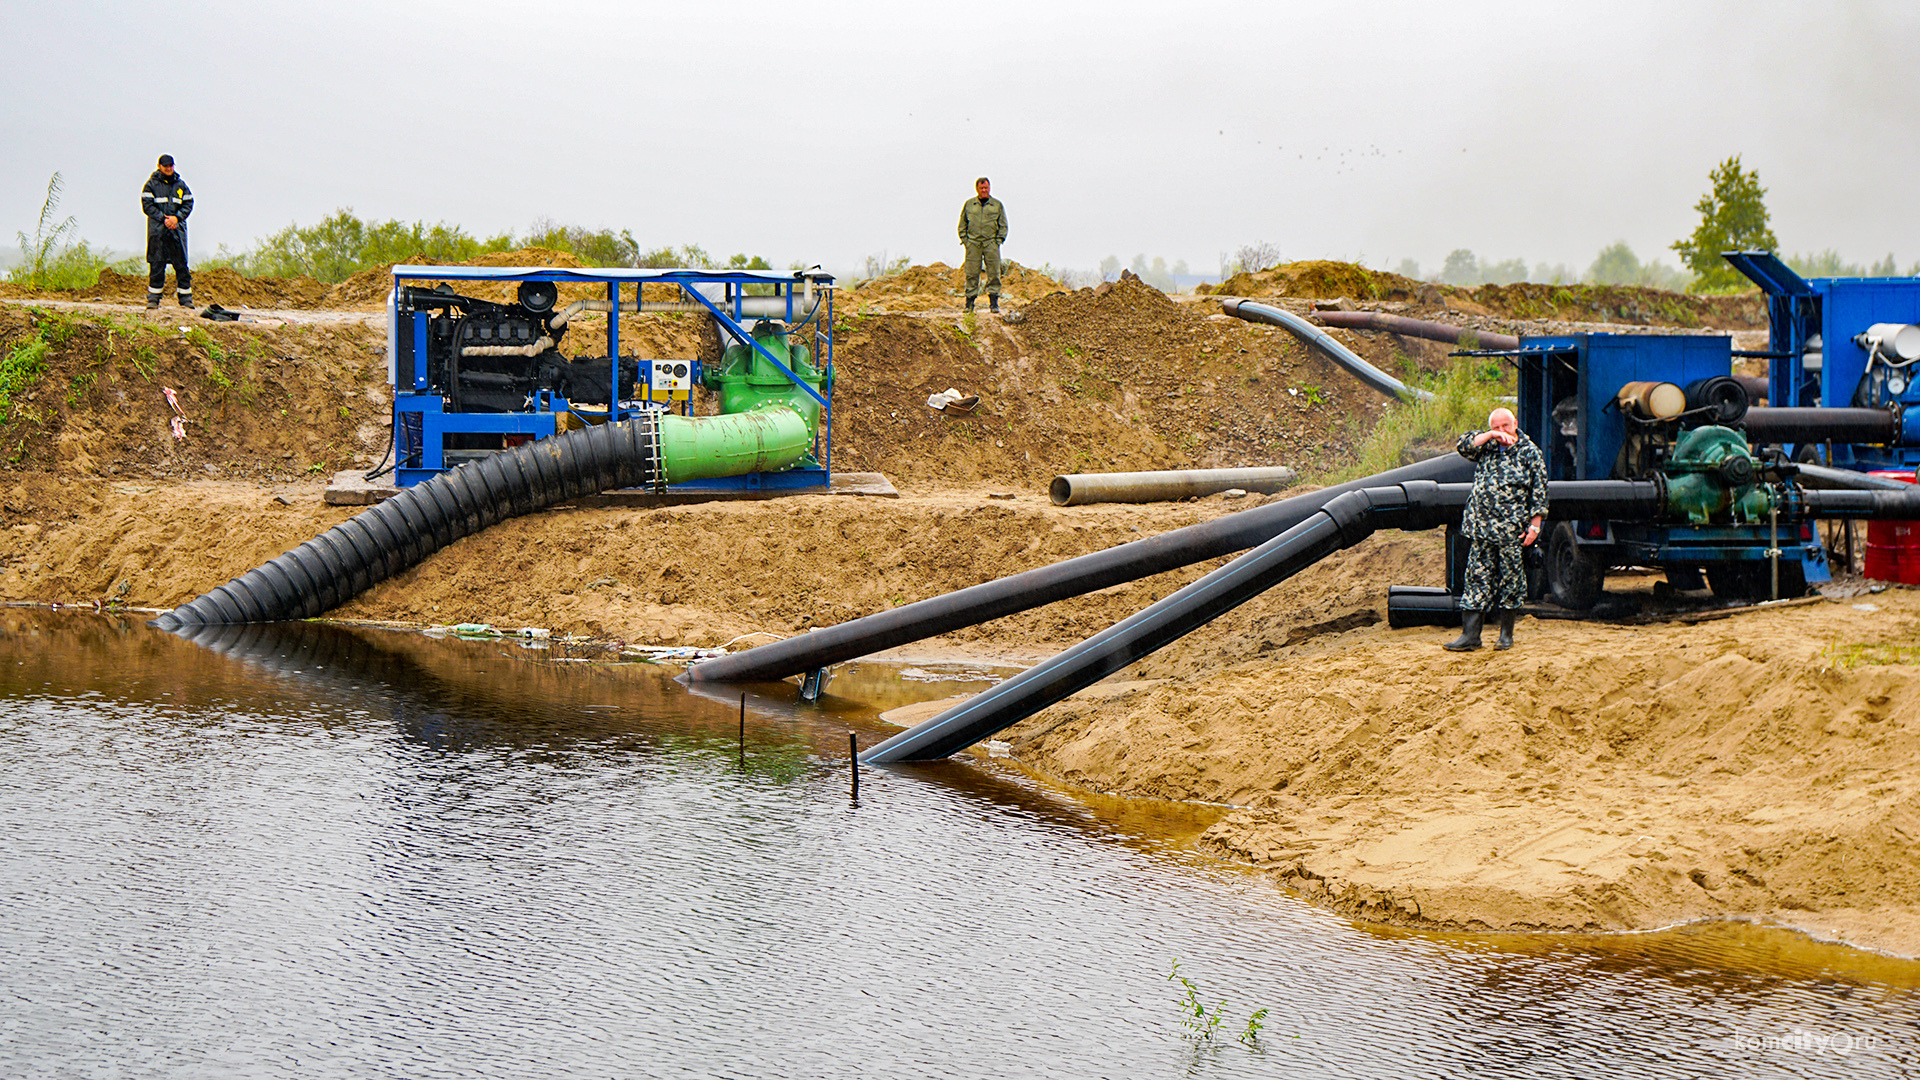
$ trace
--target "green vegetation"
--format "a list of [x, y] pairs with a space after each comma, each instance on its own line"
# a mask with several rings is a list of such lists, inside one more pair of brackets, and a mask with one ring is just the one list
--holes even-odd
[[[1848, 263], [1834, 250], [1828, 249], [1816, 254], [1791, 255], [1784, 258], [1788, 266], [1804, 277], [1814, 278], [1867, 277], [1885, 277], [1902, 276], [1891, 252], [1883, 259], [1870, 264]], [[1920, 276], [1920, 262], [1907, 269], [1904, 276]]]
[[1370, 475], [1407, 464], [1410, 450], [1417, 458], [1421, 446], [1450, 448], [1461, 432], [1485, 427], [1487, 414], [1501, 403], [1498, 398], [1512, 394], [1511, 375], [1495, 361], [1465, 359], [1426, 381], [1425, 388], [1436, 395], [1431, 401], [1391, 405], [1360, 445], [1358, 463], [1340, 474], [1338, 480]]
[[[1167, 980], [1177, 983], [1183, 992], [1176, 1004], [1182, 1016], [1182, 1025], [1188, 1037], [1201, 1042], [1211, 1043], [1225, 1019], [1226, 1002], [1222, 1000], [1209, 1007], [1195, 984], [1180, 973], [1180, 963], [1174, 960]], [[1269, 1013], [1268, 1008], [1261, 1008], [1251, 1013], [1237, 1039], [1250, 1047], [1257, 1045], [1259, 1034]]]
[[1779, 245], [1771, 230], [1757, 171], [1744, 169], [1738, 154], [1723, 162], [1709, 174], [1712, 190], [1696, 204], [1702, 220], [1691, 235], [1670, 245], [1696, 276], [1688, 291], [1701, 292], [1736, 292], [1749, 286], [1745, 278], [1721, 257], [1722, 252], [1741, 250], [1775, 250]]
[[113, 265], [128, 273], [139, 261], [133, 258], [114, 265], [104, 256], [95, 252], [84, 238], [74, 243], [77, 221], [71, 216], [55, 221], [60, 196], [64, 186], [61, 174], [56, 171], [50, 179], [33, 237], [21, 232], [16, 233], [24, 259], [8, 271], [8, 281], [37, 290], [84, 288], [97, 283], [102, 269]]
[[1848, 670], [1863, 666], [1920, 665], [1920, 645], [1895, 642], [1871, 644], [1860, 643], [1844, 644], [1832, 641], [1821, 651], [1827, 667]]
[[705, 269], [773, 269], [763, 257], [738, 253], [722, 261], [695, 244], [644, 249], [629, 230], [591, 229], [539, 219], [523, 237], [508, 233], [483, 238], [473, 236], [461, 227], [440, 222], [428, 227], [424, 222], [362, 221], [350, 208], [342, 208], [313, 226], [293, 224], [257, 242], [252, 250], [236, 255], [223, 248], [206, 266], [226, 266], [249, 276], [292, 277], [302, 275], [333, 284], [373, 267], [419, 258], [445, 263], [468, 261], [486, 254], [536, 247], [571, 253], [587, 265], [618, 267], [687, 267]]
[[11, 425], [15, 418], [15, 397], [35, 385], [44, 371], [46, 357], [53, 346], [46, 333], [47, 323], [37, 321], [36, 335], [17, 341], [0, 358], [0, 425]]

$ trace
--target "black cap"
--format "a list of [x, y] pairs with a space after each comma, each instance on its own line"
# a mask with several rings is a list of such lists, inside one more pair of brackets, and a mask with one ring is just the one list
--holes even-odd
[[163, 154], [159, 156], [157, 164], [160, 166], [174, 166], [174, 158], [169, 154]]

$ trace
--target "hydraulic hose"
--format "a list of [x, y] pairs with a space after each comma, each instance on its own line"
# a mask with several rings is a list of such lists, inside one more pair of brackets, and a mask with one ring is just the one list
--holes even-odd
[[741, 413], [688, 419], [649, 412], [627, 421], [568, 432], [489, 455], [408, 488], [267, 563], [153, 620], [153, 625], [170, 631], [190, 626], [283, 621], [313, 617], [418, 564], [442, 548], [498, 522], [609, 489], [637, 487], [660, 489], [673, 482], [783, 469], [811, 450], [813, 434], [805, 418], [789, 406], [773, 404]]
[[1229, 299], [1222, 302], [1223, 312], [1250, 321], [1267, 323], [1284, 328], [1308, 344], [1318, 349], [1365, 384], [1387, 396], [1410, 402], [1427, 401], [1434, 399], [1430, 392], [1409, 387], [1362, 359], [1324, 331], [1307, 320], [1280, 309], [1240, 299]]
[[685, 674], [691, 681], [718, 682], [773, 681], [1115, 585], [1252, 548], [1312, 517], [1335, 497], [1361, 488], [1412, 481], [1463, 482], [1472, 479], [1473, 464], [1458, 454], [1448, 453], [1377, 475], [1298, 496], [924, 600], [692, 665]]
[[1342, 328], [1375, 330], [1446, 343], [1493, 350], [1513, 350], [1519, 348], [1520, 339], [1513, 335], [1473, 330], [1452, 325], [1377, 312], [1355, 311], [1315, 311], [1314, 316], [1323, 325]]
[[[941, 759], [988, 737], [1118, 671], [1276, 585], [1328, 555], [1358, 543], [1380, 528], [1430, 529], [1458, 519], [1472, 485], [1411, 481], [1392, 486], [1374, 486], [1345, 492], [1271, 540], [1164, 599], [1058, 655], [862, 753], [861, 761], [874, 764]], [[1660, 513], [1660, 485], [1644, 481], [1588, 481], [1550, 487], [1553, 514], [1571, 518], [1603, 513], [1652, 517]]]

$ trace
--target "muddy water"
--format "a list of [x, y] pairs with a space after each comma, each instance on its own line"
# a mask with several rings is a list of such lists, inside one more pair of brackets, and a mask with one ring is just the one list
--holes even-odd
[[[982, 670], [852, 668], [819, 707], [796, 707], [786, 686], [751, 695], [743, 745], [737, 697], [692, 697], [659, 667], [574, 664], [554, 651], [317, 626], [251, 631], [205, 648], [113, 618], [13, 609], [0, 623], [0, 1075], [212, 1077], [1003, 1076], [1896, 1076], [1920, 1071], [1920, 968], [1775, 933], [1723, 928], [1615, 939], [1427, 937], [1357, 928], [1183, 849], [1205, 817], [1180, 809], [1079, 802], [991, 762], [863, 772], [859, 804], [848, 800], [847, 730], [878, 739], [877, 708], [981, 686]], [[1225, 1005], [1211, 1040], [1183, 1026], [1174, 960], [1209, 1010]], [[1269, 1010], [1251, 1045], [1237, 1040], [1256, 1008]]]

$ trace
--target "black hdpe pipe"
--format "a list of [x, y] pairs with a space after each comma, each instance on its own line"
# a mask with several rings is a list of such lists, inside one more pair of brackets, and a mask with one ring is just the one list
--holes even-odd
[[[1472, 485], [1413, 481], [1344, 492], [1302, 521], [1245, 555], [1078, 645], [870, 749], [860, 759], [875, 764], [942, 759], [988, 737], [1118, 671], [1280, 583], [1324, 557], [1359, 543], [1379, 528], [1430, 529], [1458, 520]], [[1662, 505], [1661, 485], [1647, 481], [1589, 481], [1552, 485], [1550, 498], [1555, 516], [1653, 517]]]
[[1740, 423], [1752, 444], [1837, 442], [1890, 445], [1897, 441], [1900, 433], [1900, 415], [1892, 409], [1845, 407], [1764, 407], [1747, 409]]
[[1281, 327], [1320, 351], [1363, 383], [1387, 396], [1409, 402], [1432, 400], [1433, 396], [1430, 392], [1409, 387], [1366, 361], [1309, 321], [1284, 310], [1240, 299], [1229, 299], [1221, 302], [1224, 313], [1249, 321], [1266, 323]]
[[1519, 348], [1520, 340], [1517, 336], [1469, 329], [1447, 324], [1376, 312], [1354, 311], [1314, 311], [1313, 316], [1323, 325], [1341, 328], [1375, 330], [1440, 342], [1491, 350], [1514, 350]]
[[777, 680], [1101, 589], [1255, 547], [1312, 517], [1334, 498], [1363, 488], [1417, 481], [1452, 483], [1471, 481], [1473, 464], [1458, 454], [1449, 453], [1359, 480], [1316, 491], [899, 607], [692, 665], [685, 676], [695, 682], [748, 682]]
[[577, 430], [495, 453], [406, 489], [269, 562], [153, 620], [152, 625], [171, 631], [196, 625], [272, 622], [313, 617], [420, 563], [433, 553], [500, 521], [608, 489], [654, 485], [664, 477], [657, 417], [649, 413], [628, 421]]

